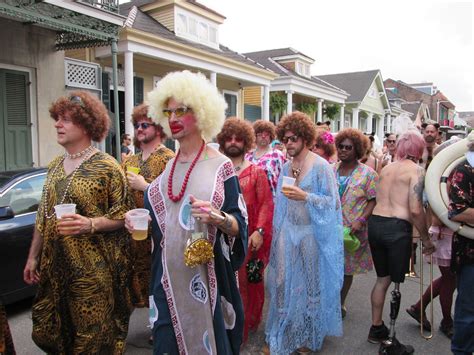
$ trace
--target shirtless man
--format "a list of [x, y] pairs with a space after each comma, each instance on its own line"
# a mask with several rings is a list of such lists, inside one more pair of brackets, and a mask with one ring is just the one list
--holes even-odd
[[422, 157], [421, 166], [427, 170], [429, 165], [433, 158], [435, 149], [438, 147], [437, 140], [439, 136], [439, 123], [430, 124], [422, 124], [423, 132], [423, 138], [425, 142], [425, 146]]
[[[429, 237], [422, 201], [422, 195], [424, 183], [424, 169], [416, 165], [422, 155], [424, 147], [424, 140], [417, 132], [409, 131], [400, 137], [397, 143], [396, 161], [384, 168], [381, 172], [376, 194], [377, 198], [377, 203], [368, 223], [369, 241], [377, 275], [377, 279], [371, 294], [372, 314], [372, 326], [367, 340], [372, 343], [381, 343], [380, 354], [410, 354], [414, 351], [413, 347], [399, 343], [395, 336], [395, 323], [398, 313], [401, 295], [399, 291], [399, 283], [404, 282], [405, 274], [409, 269], [413, 224], [420, 232], [424, 254], [431, 254], [435, 248]], [[392, 281], [396, 284], [392, 293], [390, 319], [390, 332], [384, 324], [382, 318], [384, 302], [387, 290]]]

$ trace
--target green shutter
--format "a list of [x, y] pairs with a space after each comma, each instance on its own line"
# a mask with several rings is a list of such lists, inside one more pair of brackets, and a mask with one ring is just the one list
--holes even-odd
[[144, 102], [144, 79], [139, 77], [134, 77], [134, 106], [136, 106]]
[[1, 80], [2, 94], [0, 99], [2, 102], [2, 118], [4, 130], [3, 142], [4, 152], [4, 169], [8, 170], [12, 170], [24, 168], [32, 166], [31, 122], [29, 108], [29, 95], [28, 91], [29, 81], [28, 73], [9, 70], [1, 70]]

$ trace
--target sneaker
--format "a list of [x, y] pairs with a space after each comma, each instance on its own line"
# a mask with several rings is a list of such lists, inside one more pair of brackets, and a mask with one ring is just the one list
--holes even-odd
[[389, 330], [385, 325], [383, 322], [381, 326], [376, 326], [372, 325], [369, 332], [368, 338], [368, 342], [375, 344], [380, 343], [386, 340], [388, 340], [389, 334]]
[[443, 324], [443, 322], [441, 322], [439, 329], [440, 331], [450, 339], [452, 339], [453, 333], [453, 325], [452, 323], [447, 325]]
[[394, 337], [393, 338], [382, 342], [379, 349], [379, 355], [406, 355], [411, 354], [414, 352], [414, 348], [410, 345], [406, 345], [402, 344]]
[[[421, 322], [420, 311], [415, 308], [413, 305], [409, 307], [411, 308], [407, 308], [406, 311], [408, 314], [420, 324], [421, 324]], [[427, 331], [431, 331], [431, 324], [427, 318], [425, 312], [423, 315], [423, 329]]]

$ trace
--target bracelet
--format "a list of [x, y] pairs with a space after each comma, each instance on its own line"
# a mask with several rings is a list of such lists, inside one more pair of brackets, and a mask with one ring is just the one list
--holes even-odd
[[366, 218], [361, 216], [361, 217], [356, 218], [356, 221], [358, 221], [365, 224], [366, 222], [367, 224], [367, 220]]
[[89, 218], [90, 222], [91, 222], [90, 233], [93, 234], [97, 231], [96, 230], [93, 219], [91, 218]]
[[228, 214], [224, 212], [221, 211], [221, 213], [224, 217], [224, 218], [221, 223], [218, 224], [218, 228], [219, 227], [222, 229], [227, 231], [228, 230], [232, 227], [232, 221]]

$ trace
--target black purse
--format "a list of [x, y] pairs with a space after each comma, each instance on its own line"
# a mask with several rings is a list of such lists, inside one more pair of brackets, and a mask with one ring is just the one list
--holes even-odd
[[246, 265], [247, 277], [248, 282], [251, 283], [258, 283], [262, 281], [263, 279], [263, 275], [264, 265], [263, 261], [258, 258], [257, 259], [256, 252], [253, 252], [252, 257], [248, 262]]

